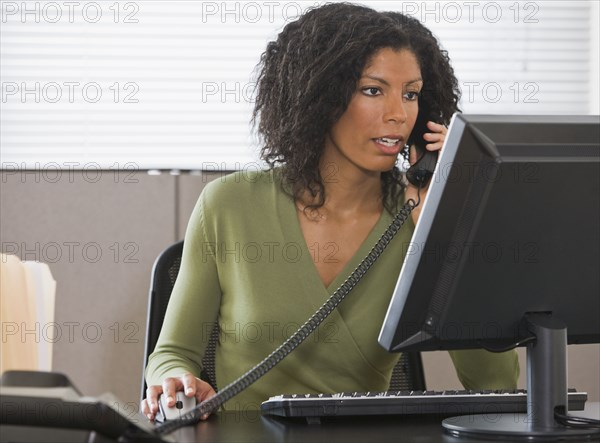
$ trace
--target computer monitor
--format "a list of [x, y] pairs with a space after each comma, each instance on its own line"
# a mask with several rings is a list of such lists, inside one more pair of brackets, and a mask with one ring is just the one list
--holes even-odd
[[391, 351], [485, 348], [497, 350], [527, 344], [528, 413], [521, 421], [509, 416], [506, 421], [485, 419], [445, 420], [444, 425], [451, 433], [495, 435], [497, 428], [508, 427], [509, 436], [571, 436], [570, 430], [556, 423], [554, 413], [556, 406], [566, 409], [566, 343], [599, 343], [600, 337], [600, 116], [492, 116], [456, 114], [453, 118], [379, 337], [380, 345]]

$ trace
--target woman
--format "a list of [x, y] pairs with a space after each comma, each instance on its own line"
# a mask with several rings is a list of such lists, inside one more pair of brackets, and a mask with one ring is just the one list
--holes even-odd
[[[315, 8], [287, 26], [262, 56], [254, 118], [263, 142], [262, 156], [272, 168], [245, 176], [238, 173], [208, 184], [199, 199], [187, 229], [181, 269], [169, 305], [161, 334], [145, 374], [149, 386], [142, 410], [152, 420], [157, 412], [157, 396], [164, 391], [171, 407], [175, 391], [182, 390], [201, 401], [215, 394], [211, 387], [199, 378], [202, 357], [215, 319], [219, 322], [220, 334], [216, 355], [217, 384], [224, 386], [254, 366], [293, 333], [347, 277], [374, 244], [405, 200], [417, 199], [418, 189], [406, 184], [395, 162], [407, 144], [421, 143], [433, 151], [441, 149], [446, 131], [444, 126], [429, 120], [431, 116], [446, 125], [458, 105], [457, 83], [447, 59], [432, 36], [418, 21], [403, 21], [401, 14], [382, 14], [365, 7], [338, 3]], [[262, 401], [278, 393], [301, 393], [385, 390], [398, 356], [385, 352], [376, 341], [418, 214], [416, 210], [366, 276], [318, 330], [268, 374], [224, 405], [230, 409], [258, 408]], [[482, 351], [452, 352], [461, 381], [470, 389], [514, 388], [518, 372], [516, 353], [497, 355]]]

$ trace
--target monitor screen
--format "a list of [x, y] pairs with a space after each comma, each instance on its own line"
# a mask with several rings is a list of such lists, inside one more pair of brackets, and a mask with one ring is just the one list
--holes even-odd
[[441, 153], [379, 337], [380, 344], [389, 351], [452, 349], [510, 346], [529, 335], [521, 321], [525, 313], [544, 313], [557, 317], [566, 324], [569, 343], [600, 343], [600, 116], [491, 116], [458, 114], [453, 117], [445, 144]]

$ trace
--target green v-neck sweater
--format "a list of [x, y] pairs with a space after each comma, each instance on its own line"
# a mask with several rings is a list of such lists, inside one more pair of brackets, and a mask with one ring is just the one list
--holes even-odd
[[[393, 218], [386, 210], [355, 255], [331, 284], [325, 287], [312, 260], [335, 260], [336, 244], [324, 245], [328, 253], [315, 257], [320, 248], [305, 243], [292, 197], [282, 190], [279, 175], [276, 170], [264, 172], [239, 172], [212, 181], [205, 187], [192, 214], [186, 233], [181, 267], [168, 307], [158, 342], [146, 369], [147, 385], [162, 384], [163, 378], [189, 372], [199, 376], [203, 354], [215, 321], [219, 324], [220, 334], [216, 352], [216, 383], [222, 388], [246, 372], [274, 350], [318, 309], [368, 253]], [[226, 409], [255, 409], [270, 396], [285, 393], [328, 393], [348, 391], [386, 391], [398, 355], [386, 352], [376, 341], [413, 232], [413, 224], [410, 218], [368, 273], [318, 330], [271, 371], [225, 405]], [[450, 352], [458, 374], [466, 389], [516, 388], [519, 367], [516, 352], [494, 354], [481, 350]]]

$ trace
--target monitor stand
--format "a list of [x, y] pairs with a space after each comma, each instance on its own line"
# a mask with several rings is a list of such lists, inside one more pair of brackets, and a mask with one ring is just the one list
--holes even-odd
[[487, 438], [526, 439], [538, 438], [545, 439], [600, 438], [600, 429], [569, 428], [559, 423], [554, 419], [554, 409], [558, 406], [564, 407], [564, 414], [568, 414], [567, 391], [567, 340], [566, 325], [561, 321], [544, 313], [525, 314], [524, 319], [528, 330], [537, 338], [527, 345], [527, 414], [490, 414], [461, 416], [445, 419], [442, 424], [446, 431], [455, 436], [474, 436]]

